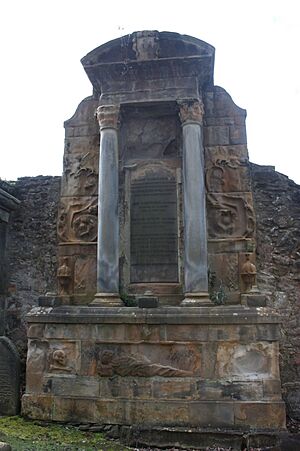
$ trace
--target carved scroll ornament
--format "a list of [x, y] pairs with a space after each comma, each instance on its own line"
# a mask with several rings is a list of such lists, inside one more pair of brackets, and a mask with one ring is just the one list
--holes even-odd
[[229, 192], [240, 191], [240, 192], [249, 190], [247, 172], [248, 159], [243, 158], [232, 157], [226, 159], [218, 158], [214, 161], [210, 161], [207, 166], [206, 173], [206, 186], [208, 191], [213, 192]]
[[65, 155], [64, 158], [64, 174], [62, 191], [62, 195], [74, 195], [72, 196], [81, 195], [96, 195], [98, 188], [98, 154], [90, 152], [86, 152], [85, 154]]
[[81, 198], [69, 198], [63, 199], [60, 208], [58, 219], [58, 233], [59, 239], [63, 242], [92, 242], [96, 240], [97, 236], [97, 198], [87, 198], [83, 197]]
[[207, 196], [208, 226], [209, 236], [212, 238], [227, 238], [248, 237], [252, 237], [254, 232], [255, 222], [254, 211], [249, 196], [243, 195], [209, 193]]

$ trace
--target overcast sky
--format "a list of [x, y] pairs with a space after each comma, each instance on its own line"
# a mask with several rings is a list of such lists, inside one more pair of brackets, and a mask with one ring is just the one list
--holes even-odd
[[238, 106], [247, 109], [247, 130], [250, 159], [254, 163], [271, 165], [300, 184], [300, 155], [298, 132], [300, 128], [299, 106], [300, 96], [300, 0], [234, 0], [160, 1], [48, 0], [2, 0], [0, 6], [0, 33], [2, 68], [1, 73], [1, 149], [0, 178], [12, 180], [22, 176], [47, 175], [60, 175], [62, 170], [64, 132], [63, 122], [73, 115], [79, 102], [92, 93], [92, 87], [79, 61], [86, 53], [109, 40], [139, 30], [152, 29], [188, 34], [207, 42], [216, 48], [215, 71], [215, 84], [225, 88]]

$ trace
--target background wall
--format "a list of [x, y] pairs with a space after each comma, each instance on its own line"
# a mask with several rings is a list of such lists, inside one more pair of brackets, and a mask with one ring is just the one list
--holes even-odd
[[[252, 185], [257, 221], [257, 247], [258, 285], [268, 298], [268, 305], [275, 308], [283, 317], [281, 349], [281, 371], [283, 391], [287, 404], [288, 412], [292, 417], [300, 419], [300, 261], [300, 187], [270, 166], [260, 166], [251, 164]], [[39, 296], [56, 290], [57, 246], [56, 225], [60, 188], [60, 177], [40, 177], [23, 177], [14, 182], [13, 193], [21, 202], [19, 209], [12, 214], [8, 233], [7, 252], [9, 280], [6, 301], [7, 308], [6, 317], [6, 333], [15, 343], [21, 355], [24, 364], [26, 357], [26, 335], [25, 314], [36, 303]]]
[[25, 316], [32, 306], [36, 305], [38, 297], [43, 294], [56, 290], [56, 255], [57, 251], [56, 230], [57, 215], [60, 187], [60, 177], [37, 176], [39, 177], [26, 177], [18, 179], [13, 185], [13, 195], [21, 201], [19, 208], [11, 214], [8, 231], [6, 252], [8, 268], [8, 281], [6, 301], [6, 334], [16, 345], [24, 365], [27, 347]]
[[300, 187], [283, 175], [277, 172], [271, 166], [260, 166], [252, 164], [252, 184], [257, 222], [257, 244], [258, 284], [262, 291], [268, 293], [268, 305], [275, 308], [282, 316], [282, 334], [280, 355], [281, 359], [281, 377], [284, 397], [287, 403], [287, 409], [291, 416], [300, 419]]

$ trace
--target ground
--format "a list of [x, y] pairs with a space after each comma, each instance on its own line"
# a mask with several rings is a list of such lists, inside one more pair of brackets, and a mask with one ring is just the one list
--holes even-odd
[[[128, 450], [141, 451], [160, 451], [156, 448], [131, 448], [127, 447], [116, 440], [112, 440], [107, 438], [104, 433], [79, 430], [78, 428], [70, 425], [62, 425], [31, 420], [27, 420], [18, 416], [12, 417], [4, 417], [0, 418], [0, 441], [4, 441], [10, 444], [13, 451], [124, 451]], [[299, 450], [300, 438], [300, 422], [288, 419], [287, 425], [289, 432], [285, 434], [284, 441], [282, 442], [281, 451], [289, 450], [294, 451]], [[245, 449], [241, 451], [273, 451], [275, 448], [251, 448], [248, 450]], [[206, 451], [231, 451], [231, 448], [221, 448], [206, 448]], [[188, 451], [176, 448], [172, 448], [164, 451]], [[277, 446], [274, 450], [279, 451]], [[189, 451], [197, 451], [190, 449]]]

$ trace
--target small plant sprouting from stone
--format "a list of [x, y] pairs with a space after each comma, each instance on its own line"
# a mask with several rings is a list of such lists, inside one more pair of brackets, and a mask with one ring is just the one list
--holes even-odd
[[123, 301], [125, 306], [128, 307], [135, 307], [137, 306], [137, 302], [135, 298], [132, 296], [131, 296], [124, 292], [121, 292], [120, 295], [121, 300]]
[[215, 305], [224, 305], [225, 303], [226, 298], [226, 294], [223, 286], [221, 281], [219, 288], [219, 290], [212, 293], [211, 298]]
[[215, 272], [209, 270], [208, 274], [209, 290], [209, 296], [212, 301], [215, 305], [224, 305], [226, 300], [226, 294], [224, 286], [222, 280], [218, 281]]

